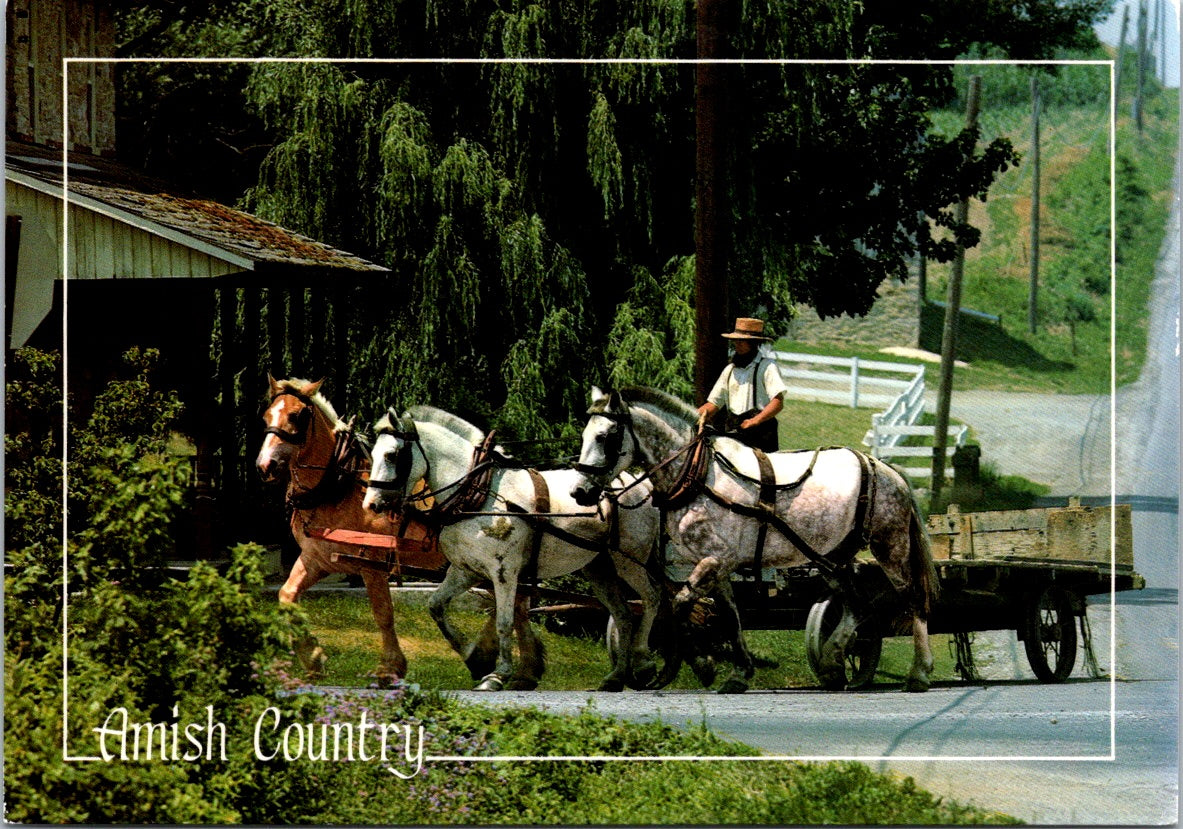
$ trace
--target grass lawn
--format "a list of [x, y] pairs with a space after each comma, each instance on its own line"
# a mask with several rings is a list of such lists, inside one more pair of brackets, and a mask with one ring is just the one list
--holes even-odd
[[[379, 638], [364, 595], [314, 591], [301, 601], [315, 633], [328, 657], [323, 685], [366, 688], [371, 682], [379, 651]], [[459, 657], [444, 642], [422, 603], [402, 601], [396, 596], [396, 628], [409, 663], [407, 680], [426, 690], [467, 690], [474, 685]], [[535, 624], [547, 652], [547, 668], [540, 690], [594, 690], [609, 667], [602, 636], [560, 635]], [[779, 689], [819, 687], [806, 661], [802, 631], [753, 630], [745, 632], [750, 647], [759, 662], [752, 688]], [[886, 640], [875, 684], [901, 685], [912, 661], [911, 640], [904, 636]], [[936, 666], [933, 676], [936, 681], [955, 680], [954, 662], [950, 655], [947, 635], [932, 637]], [[463, 629], [474, 634], [485, 621], [481, 612], [460, 611], [455, 618]], [[702, 689], [701, 685], [688, 667], [683, 668], [671, 689]]]

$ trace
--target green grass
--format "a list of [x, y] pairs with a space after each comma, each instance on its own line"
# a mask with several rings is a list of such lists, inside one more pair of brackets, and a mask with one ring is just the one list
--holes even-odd
[[[314, 632], [329, 657], [322, 685], [363, 688], [374, 682], [371, 674], [378, 662], [379, 638], [364, 595], [313, 593], [301, 600]], [[423, 605], [396, 603], [396, 628], [409, 663], [407, 680], [426, 690], [468, 690], [474, 685], [459, 657], [446, 645]], [[608, 658], [602, 635], [562, 635], [534, 625], [547, 650], [547, 669], [540, 686], [541, 690], [592, 690], [608, 670]], [[747, 630], [748, 645], [759, 662], [752, 688], [779, 689], [819, 687], [805, 657], [803, 632], [799, 630]], [[902, 683], [911, 662], [911, 640], [905, 636], [886, 640], [876, 682], [889, 686]], [[937, 662], [933, 676], [936, 681], [955, 680], [954, 664], [948, 653], [947, 636], [933, 636], [933, 647]], [[485, 619], [481, 613], [460, 611], [456, 618], [465, 631], [475, 634]], [[699, 689], [703, 688], [689, 667], [684, 667], [670, 689]]]

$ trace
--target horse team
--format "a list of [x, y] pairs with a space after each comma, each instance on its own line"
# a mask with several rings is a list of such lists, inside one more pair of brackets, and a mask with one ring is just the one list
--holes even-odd
[[[692, 610], [708, 595], [726, 618], [732, 674], [720, 691], [743, 692], [754, 674], [730, 586], [731, 575], [742, 567], [787, 567], [808, 563], [822, 570], [841, 592], [856, 552], [869, 547], [910, 619], [915, 656], [905, 688], [924, 691], [933, 665], [926, 622], [935, 583], [928, 540], [906, 479], [878, 460], [849, 449], [764, 453], [700, 427], [693, 407], [653, 389], [594, 390], [575, 468], [535, 471], [515, 462], [484, 432], [453, 414], [428, 406], [388, 411], [375, 425], [372, 447], [342, 421], [313, 381], [270, 379], [270, 398], [263, 411], [264, 439], [255, 464], [264, 481], [285, 481], [293, 536], [302, 551], [278, 597], [290, 604], [330, 572], [361, 574], [383, 642], [378, 677], [395, 683], [406, 675], [406, 658], [397, 639], [386, 568], [359, 560], [357, 547], [330, 540], [316, 528], [343, 527], [395, 538], [412, 526], [426, 526], [449, 564], [445, 577], [429, 601], [430, 611], [445, 639], [464, 660], [479, 690], [536, 688], [543, 669], [542, 648], [527, 619], [528, 604], [518, 585], [580, 571], [611, 615], [614, 643], [601, 690], [659, 688], [673, 679], [684, 660], [681, 642], [695, 635]], [[492, 583], [494, 613], [474, 642], [467, 642], [448, 618], [451, 601], [483, 581]], [[844, 640], [853, 637], [858, 615], [850, 611], [835, 630], [829, 659], [841, 662]], [[314, 640], [295, 646], [303, 666], [315, 676], [323, 667], [324, 654]], [[684, 585], [669, 585], [666, 564], [682, 564], [692, 571]], [[640, 615], [629, 608], [630, 593], [639, 599]]]

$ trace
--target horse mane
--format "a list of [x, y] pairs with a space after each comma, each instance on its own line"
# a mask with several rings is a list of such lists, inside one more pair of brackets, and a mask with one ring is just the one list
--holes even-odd
[[[335, 429], [344, 426], [339, 416], [332, 405], [318, 390], [310, 398], [315, 406], [325, 415]], [[299, 378], [290, 378], [276, 381], [276, 383], [284, 391], [300, 395], [304, 394], [304, 389], [311, 385], [311, 381]]]
[[628, 386], [620, 389], [621, 396], [628, 405], [636, 404], [645, 405], [654, 409], [674, 426], [690, 428], [696, 424], [698, 416], [697, 410], [685, 401], [670, 394], [651, 387], [637, 386]]
[[407, 410], [416, 421], [433, 423], [446, 429], [475, 445], [480, 445], [484, 439], [485, 433], [475, 426], [456, 415], [432, 406], [422, 405], [414, 405]]

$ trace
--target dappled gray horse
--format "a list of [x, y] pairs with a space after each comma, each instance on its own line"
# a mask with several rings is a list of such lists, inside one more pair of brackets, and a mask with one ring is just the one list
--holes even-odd
[[[709, 436], [697, 430], [697, 412], [683, 401], [649, 388], [631, 388], [609, 394], [593, 390], [573, 495], [579, 503], [593, 503], [617, 475], [634, 464], [642, 467], [653, 484], [654, 498], [663, 503], [665, 527], [673, 546], [669, 560], [694, 565], [690, 576], [674, 603], [682, 608], [714, 591], [726, 600], [737, 631], [741, 630], [730, 586], [730, 575], [742, 566], [782, 568], [812, 563], [842, 578], [844, 568], [859, 550], [868, 545], [894, 589], [906, 600], [914, 644], [914, 658], [906, 685], [909, 690], [927, 690], [933, 663], [926, 622], [936, 581], [928, 540], [906, 479], [884, 463], [849, 448], [763, 454], [725, 436]], [[754, 670], [741, 633], [735, 649], [743, 680], [733, 679], [724, 690], [743, 691]], [[841, 661], [842, 641], [853, 636], [855, 621], [849, 614], [835, 633], [837, 661]]]

